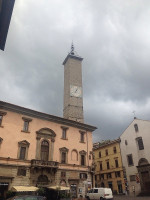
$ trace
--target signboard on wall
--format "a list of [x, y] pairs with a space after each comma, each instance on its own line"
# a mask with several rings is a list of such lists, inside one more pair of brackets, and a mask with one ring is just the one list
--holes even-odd
[[0, 0], [0, 49], [3, 50], [4, 50], [7, 37], [9, 27], [11, 19], [12, 14], [15, 1], [16, 0]]

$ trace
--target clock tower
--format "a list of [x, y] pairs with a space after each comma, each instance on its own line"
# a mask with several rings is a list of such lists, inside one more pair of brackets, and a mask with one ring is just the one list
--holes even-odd
[[82, 62], [83, 58], [79, 56], [75, 53], [73, 44], [72, 44], [70, 53], [68, 54], [63, 63], [64, 67], [64, 105], [63, 116], [64, 118], [84, 123], [83, 112], [83, 98], [82, 79]]

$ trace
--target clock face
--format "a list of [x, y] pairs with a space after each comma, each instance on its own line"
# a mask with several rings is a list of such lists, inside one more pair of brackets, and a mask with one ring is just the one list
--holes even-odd
[[70, 85], [70, 96], [78, 97], [82, 97], [82, 88], [78, 86], [76, 86]]

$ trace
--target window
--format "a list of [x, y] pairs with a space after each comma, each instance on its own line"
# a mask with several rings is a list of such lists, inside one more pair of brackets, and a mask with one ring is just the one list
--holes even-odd
[[0, 127], [2, 123], [2, 120], [3, 116], [1, 114], [0, 117]]
[[28, 155], [28, 151], [30, 143], [28, 141], [24, 140], [19, 142], [18, 143], [19, 148], [18, 151], [18, 159], [22, 160], [26, 160]]
[[41, 144], [41, 160], [46, 161], [50, 160], [49, 159], [49, 145], [48, 141], [44, 140], [43, 140]]
[[20, 152], [19, 160], [20, 159], [21, 160], [25, 160], [26, 152], [26, 147], [21, 147]]
[[116, 178], [121, 176], [120, 173], [120, 171], [119, 171], [115, 172], [115, 174]]
[[142, 137], [138, 137], [140, 138], [136, 138], [139, 150], [143, 150], [144, 149], [144, 145], [143, 142]]
[[4, 116], [8, 113], [0, 111], [0, 127], [2, 127], [2, 123], [3, 117]]
[[3, 139], [0, 137], [0, 146], [2, 143]]
[[29, 122], [28, 121], [24, 121], [23, 131], [28, 132], [29, 124]]
[[18, 168], [17, 176], [26, 176], [26, 169], [19, 167], [21, 168]]
[[101, 158], [101, 152], [99, 152], [99, 158]]
[[138, 125], [136, 124], [134, 124], [135, 132], [138, 132]]
[[64, 178], [66, 177], [66, 172], [62, 171], [61, 173], [61, 177]]
[[134, 165], [133, 162], [132, 154], [128, 154], [130, 155], [127, 155], [128, 166], [133, 166]]
[[136, 176], [134, 175], [130, 175], [130, 181], [136, 181]]
[[[95, 175], [95, 181], [97, 181], [97, 175]], [[80, 177], [80, 179], [81, 179], [81, 178]]]
[[115, 163], [116, 168], [120, 167], [119, 166], [118, 161], [116, 158]]
[[61, 129], [62, 127], [62, 139], [66, 140], [67, 138], [67, 131], [68, 127], [63, 127], [62, 125]]
[[24, 121], [23, 130], [21, 131], [25, 132], [29, 132], [29, 122], [31, 122], [33, 120], [29, 118], [22, 117], [23, 121]]
[[59, 149], [60, 151], [60, 155], [61, 159], [60, 157], [60, 162], [64, 164], [68, 162], [68, 149], [65, 147]]
[[101, 174], [100, 177], [100, 179], [104, 179], [104, 174]]
[[66, 163], [66, 152], [62, 152], [62, 156], [61, 163]]
[[128, 143], [126, 139], [125, 141], [125, 145], [128, 145]]
[[[80, 173], [80, 179], [87, 179], [87, 174], [85, 173]], [[96, 176], [95, 174], [95, 178], [98, 178]]]
[[103, 170], [102, 163], [100, 163], [100, 170], [102, 171]]
[[107, 179], [112, 178], [111, 173], [107, 173]]
[[80, 142], [82, 142], [83, 143], [85, 139], [84, 138], [85, 132], [81, 132], [80, 130]]
[[85, 163], [85, 155], [81, 155], [81, 165], [83, 165], [84, 167]]
[[113, 150], [114, 154], [118, 152], [117, 151], [116, 147], [113, 147]]
[[109, 162], [109, 161], [106, 162], [107, 166], [107, 169], [110, 169]]
[[81, 158], [80, 162], [81, 160], [81, 165], [84, 166], [86, 165], [86, 152], [83, 150], [79, 152], [80, 154], [80, 160]]
[[108, 149], [106, 149], [105, 151], [106, 157], [108, 154]]
[[98, 189], [94, 189], [93, 192], [94, 193], [98, 193]]

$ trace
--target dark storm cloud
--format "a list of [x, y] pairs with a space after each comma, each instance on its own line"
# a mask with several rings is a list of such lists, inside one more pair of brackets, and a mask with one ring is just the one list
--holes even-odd
[[74, 41], [75, 49], [80, 56], [83, 56], [83, 77], [84, 99], [84, 108], [85, 122], [98, 127], [98, 130], [94, 134], [94, 141], [111, 138], [109, 139], [117, 138], [133, 119], [133, 110], [135, 110], [137, 118], [150, 119], [150, 94], [149, 89], [150, 81], [149, 77], [150, 71], [149, 67], [150, 63], [149, 55], [150, 49], [150, 27], [149, 23], [150, 19], [150, 2], [146, 0], [115, 0], [104, 1], [100, 0], [93, 1], [87, 0], [62, 0], [43, 1], [37, 0], [16, 0], [16, 2], [6, 45], [5, 52], [0, 52], [0, 73], [1, 77], [0, 82], [1, 100], [2, 100], [55, 115], [62, 116], [63, 110], [63, 68], [62, 63], [70, 49], [72, 40]]

